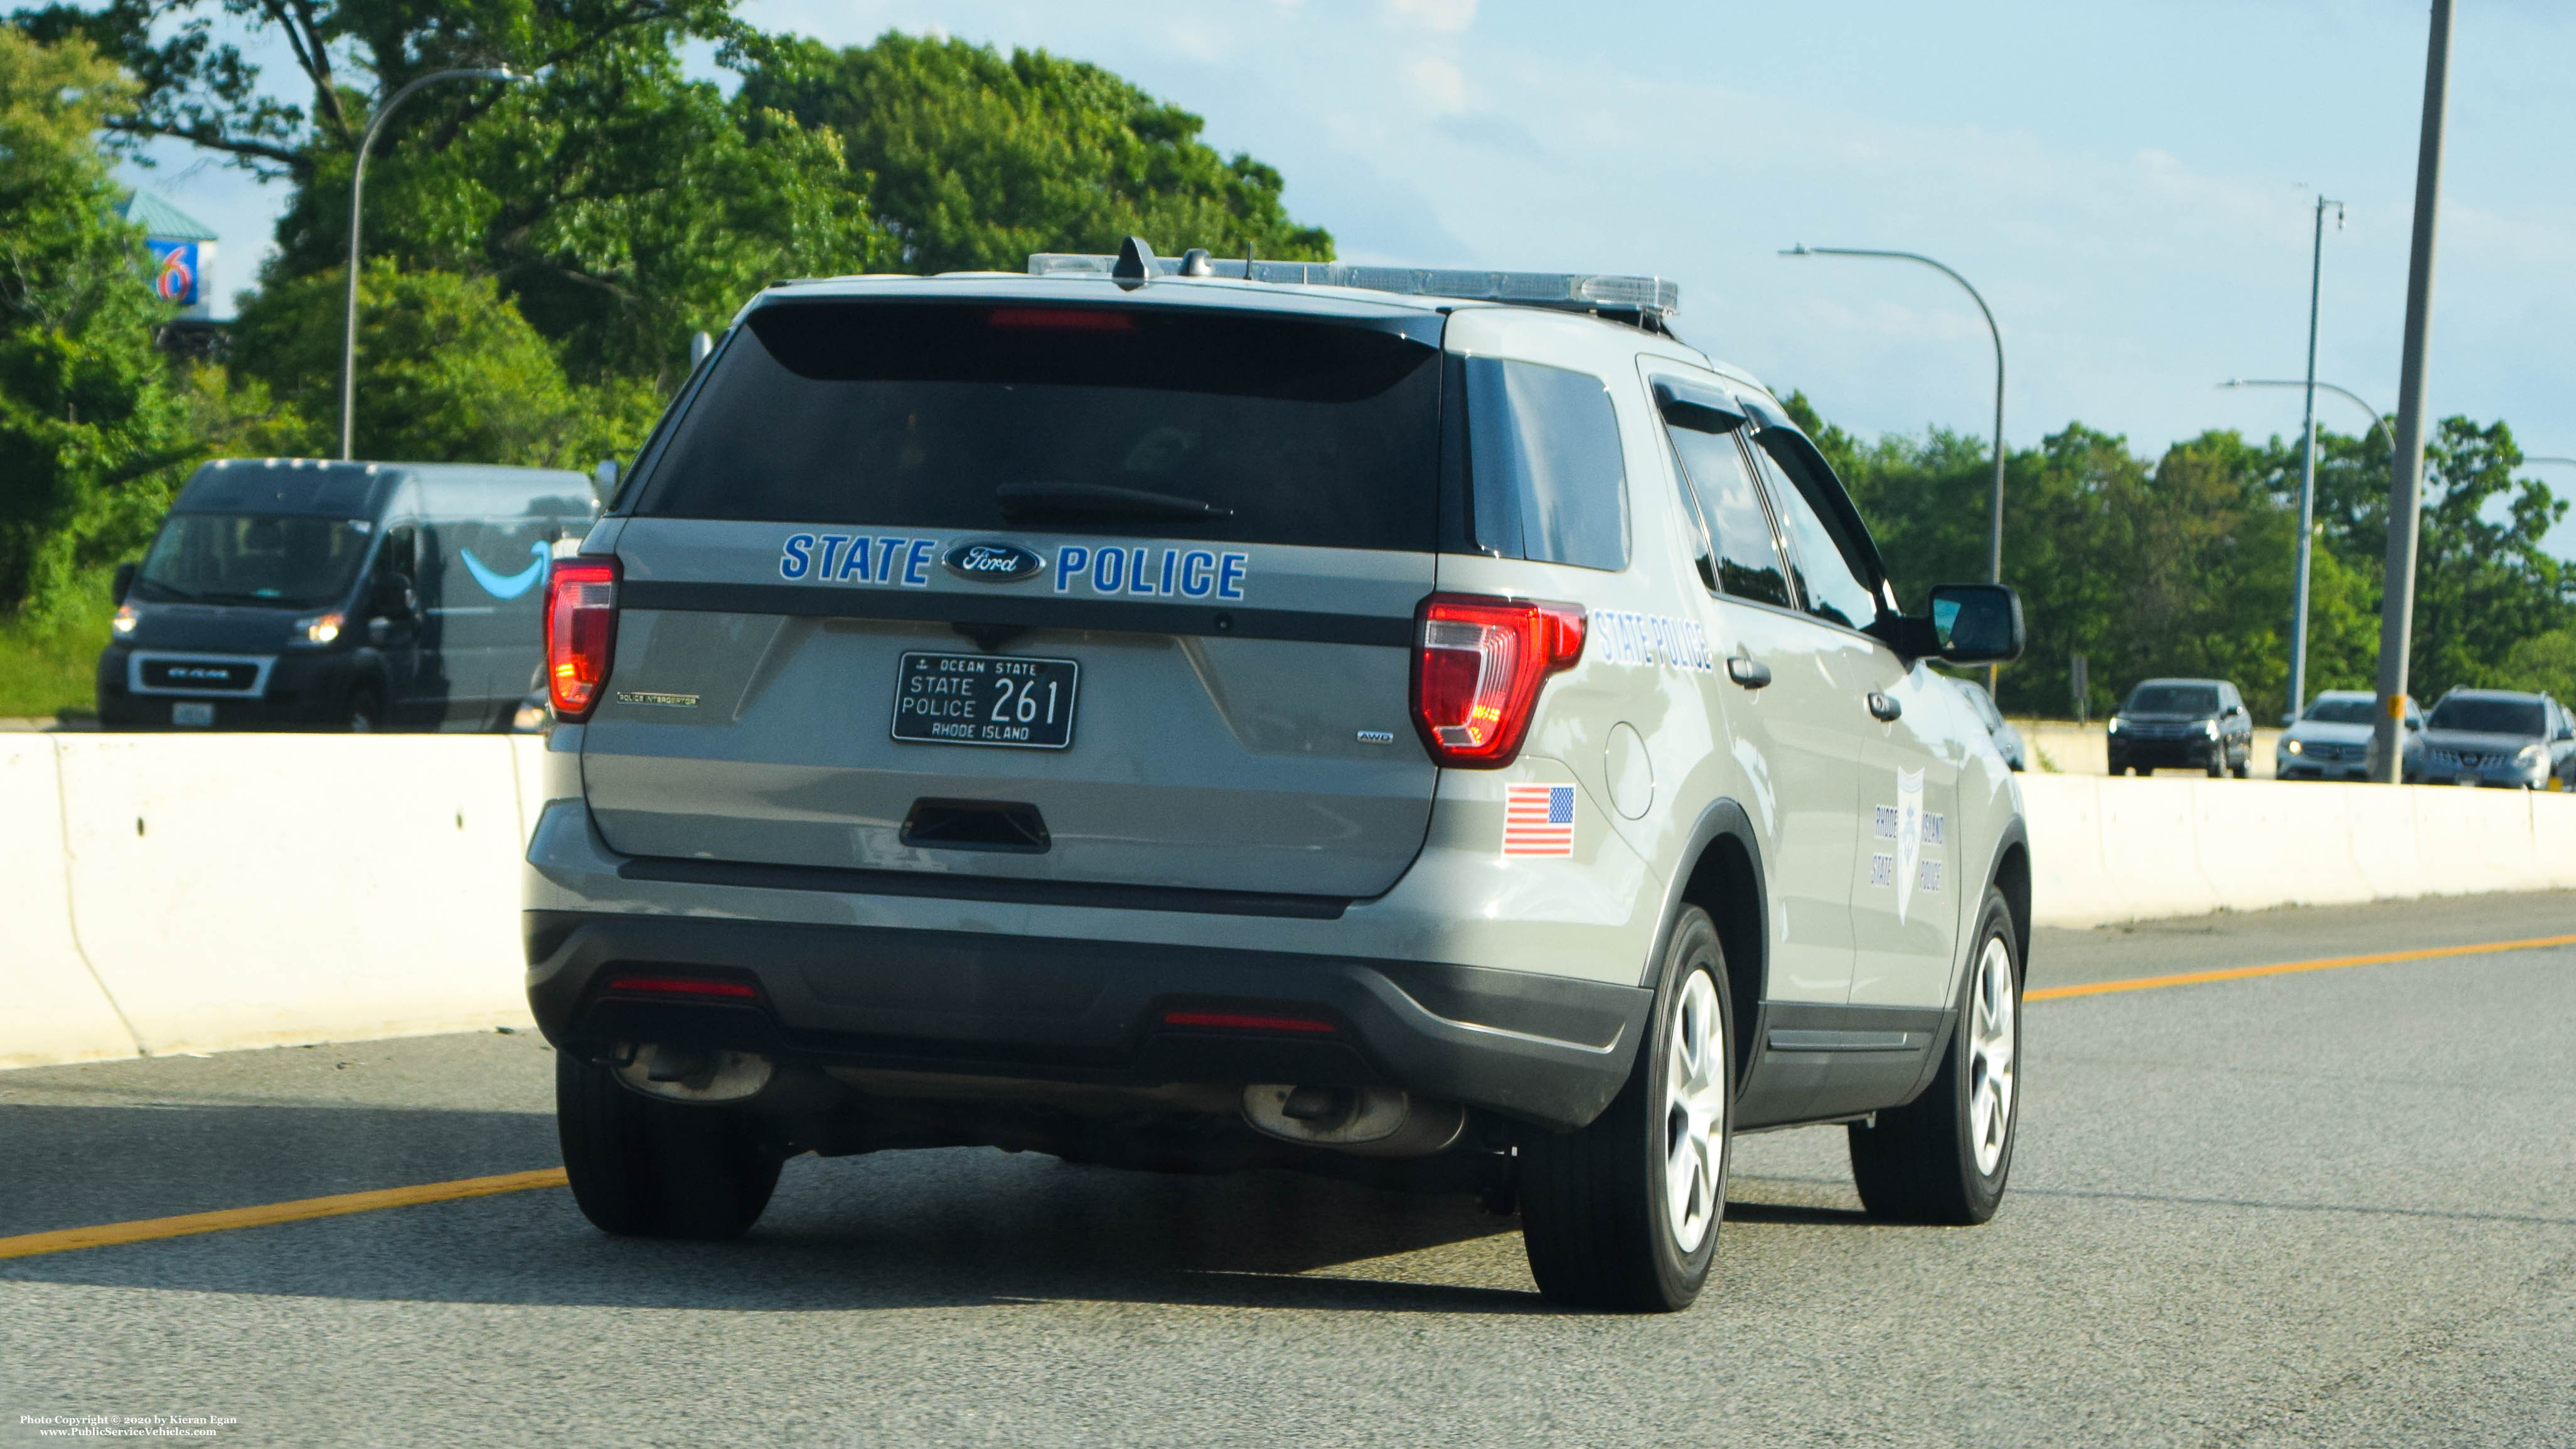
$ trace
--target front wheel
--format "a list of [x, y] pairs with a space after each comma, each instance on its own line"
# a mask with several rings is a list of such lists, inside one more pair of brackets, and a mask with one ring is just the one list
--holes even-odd
[[756, 1139], [750, 1117], [726, 1109], [651, 1100], [619, 1084], [608, 1067], [557, 1054], [558, 1129], [569, 1182], [579, 1209], [597, 1228], [619, 1235], [719, 1241], [739, 1237], [757, 1221], [774, 1191], [782, 1160]]
[[372, 733], [383, 729], [384, 709], [381, 697], [371, 689], [363, 688], [352, 692], [344, 712], [342, 724], [345, 731], [353, 733]]
[[1519, 1189], [1525, 1248], [1533, 1275], [1545, 1297], [1568, 1305], [1631, 1312], [1667, 1312], [1687, 1307], [1702, 1290], [1714, 1260], [1729, 1162], [1734, 1062], [1725, 963], [1714, 926], [1705, 912], [1691, 906], [1676, 921], [1638, 1061], [1617, 1097], [1595, 1122], [1572, 1133], [1536, 1133], [1519, 1148]]
[[2001, 895], [1990, 890], [1979, 918], [1980, 929], [1950, 1046], [1936, 1080], [1912, 1103], [1876, 1114], [1875, 1125], [1856, 1123], [1848, 1128], [1850, 1159], [1863, 1207], [1876, 1219], [1899, 1222], [1972, 1226], [1989, 1220], [2001, 1200], [2009, 1173], [2018, 1111], [2021, 979], [2019, 949], [2010, 913]]

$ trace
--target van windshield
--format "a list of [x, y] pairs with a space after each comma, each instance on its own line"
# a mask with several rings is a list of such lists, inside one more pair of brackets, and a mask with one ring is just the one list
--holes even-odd
[[334, 603], [344, 598], [366, 556], [372, 528], [368, 521], [291, 515], [182, 513], [170, 516], [136, 573], [133, 596], [142, 600], [271, 605], [297, 607]]
[[2431, 713], [2427, 723], [2431, 729], [2540, 738], [2548, 734], [2540, 702], [2482, 698], [2454, 698], [2441, 701]]
[[778, 303], [751, 314], [649, 468], [635, 513], [687, 518], [1154, 534], [1212, 540], [1426, 551], [1436, 547], [1440, 374], [1436, 349], [1405, 334], [1360, 323], [1218, 311], [831, 301]]
[[2141, 685], [2135, 689], [2124, 708], [2124, 713], [2143, 715], [2175, 715], [2193, 717], [2216, 715], [2219, 709], [2218, 692], [2215, 687], [2203, 685]]

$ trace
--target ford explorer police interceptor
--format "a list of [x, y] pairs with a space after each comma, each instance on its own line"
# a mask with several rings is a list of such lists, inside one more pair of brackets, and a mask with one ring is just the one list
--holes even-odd
[[1686, 1306], [1710, 1272], [1736, 1132], [1844, 1122], [1862, 1201], [1885, 1219], [1974, 1224], [1994, 1212], [2011, 1164], [2030, 873], [2017, 785], [1960, 694], [1926, 665], [2011, 659], [2024, 631], [2010, 590], [1947, 584], [1904, 613], [1865, 527], [1825, 462], [1761, 384], [1672, 337], [1677, 290], [1663, 280], [1159, 258], [1135, 240], [1117, 257], [1037, 255], [1028, 272], [782, 283], [752, 300], [651, 436], [599, 526], [548, 578], [549, 800], [526, 857], [529, 998], [559, 1056], [560, 1135], [579, 1208], [610, 1233], [706, 1239], [745, 1232], [792, 1154], [985, 1144], [1140, 1167], [1294, 1167], [1467, 1192], [1519, 1212], [1535, 1280], [1555, 1300], [1630, 1311]]

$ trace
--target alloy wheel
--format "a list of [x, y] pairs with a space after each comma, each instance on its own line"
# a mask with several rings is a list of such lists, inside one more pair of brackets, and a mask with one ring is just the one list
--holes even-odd
[[2003, 938], [1996, 936], [1986, 940], [1978, 962], [1971, 1023], [1969, 1101], [1975, 1156], [1980, 1175], [1995, 1174], [2004, 1156], [2011, 1127], [2018, 1036], [2017, 1007], [2012, 959]]
[[1728, 1136], [1724, 1025], [1715, 986], [1706, 970], [1693, 970], [1688, 977], [1675, 1008], [1668, 1047], [1664, 1109], [1667, 1224], [1677, 1248], [1684, 1254], [1694, 1253], [1713, 1228], [1722, 1209], [1723, 1169]]

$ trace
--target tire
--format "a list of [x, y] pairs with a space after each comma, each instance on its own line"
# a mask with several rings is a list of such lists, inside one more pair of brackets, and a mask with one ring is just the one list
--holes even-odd
[[1869, 1215], [1882, 1221], [1965, 1226], [1987, 1222], [2001, 1201], [2009, 1174], [2020, 1100], [2018, 1071], [2022, 966], [2011, 917], [2001, 894], [1990, 890], [1980, 914], [1977, 944], [1963, 988], [1959, 1018], [1938, 1076], [1913, 1103], [1879, 1112], [1874, 1126], [1854, 1122], [1848, 1129], [1850, 1156], [1858, 1193]]
[[372, 733], [384, 729], [384, 709], [381, 696], [370, 688], [361, 688], [352, 692], [343, 711], [342, 729], [351, 733]]
[[2230, 772], [2235, 779], [2245, 780], [2250, 778], [2250, 759], [2231, 766]]
[[1638, 1061], [1617, 1097], [1595, 1122], [1574, 1132], [1533, 1134], [1519, 1149], [1519, 1197], [1528, 1264], [1544, 1296], [1561, 1305], [1626, 1312], [1669, 1312], [1688, 1307], [1705, 1284], [1714, 1260], [1724, 1206], [1735, 1085], [1731, 1009], [1723, 953], [1707, 913], [1691, 906], [1675, 922]]
[[738, 1238], [758, 1220], [775, 1188], [782, 1161], [758, 1142], [745, 1115], [723, 1109], [654, 1101], [620, 1085], [607, 1067], [557, 1054], [558, 1129], [569, 1181], [579, 1209], [597, 1228], [627, 1236], [713, 1241]]

